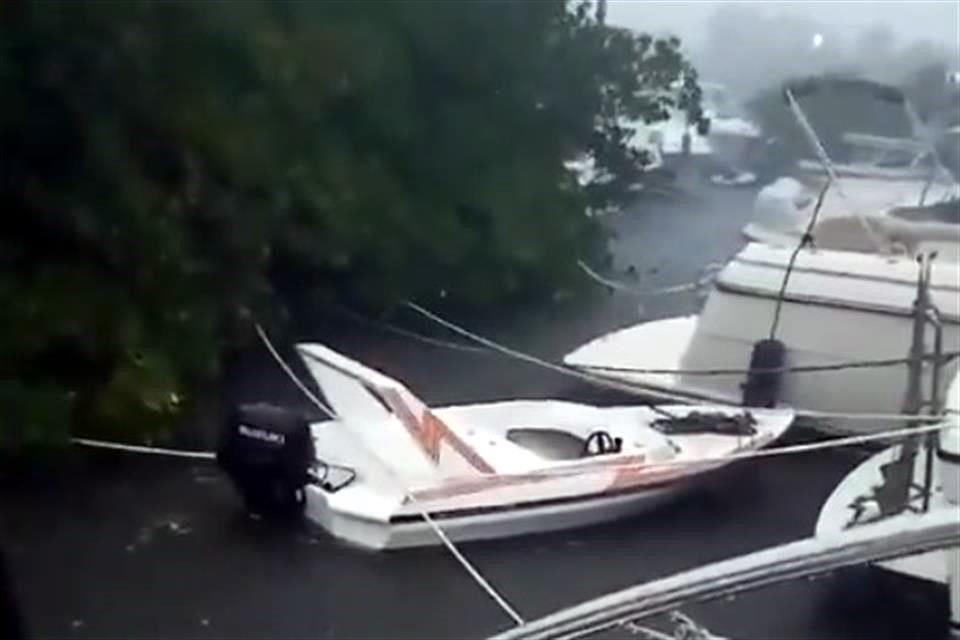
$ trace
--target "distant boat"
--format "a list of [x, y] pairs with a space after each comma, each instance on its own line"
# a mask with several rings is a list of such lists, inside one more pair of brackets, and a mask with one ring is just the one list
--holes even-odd
[[763, 447], [778, 439], [794, 420], [791, 410], [760, 410], [713, 406], [617, 407], [604, 408], [553, 400], [521, 400], [429, 408], [400, 383], [320, 344], [301, 344], [296, 348], [338, 417], [334, 420], [312, 424], [277, 407], [242, 407], [227, 428], [218, 459], [253, 509], [285, 506], [304, 510], [306, 517], [339, 539], [364, 548], [385, 549], [440, 544], [440, 540], [422, 514], [427, 513], [451, 540], [487, 539], [578, 527], [633, 515], [664, 502], [709, 472], [730, 464], [730, 455]]
[[757, 176], [748, 170], [763, 142], [759, 126], [747, 117], [744, 109], [732, 98], [724, 85], [710, 82], [701, 82], [702, 98], [703, 126], [688, 121], [686, 113], [676, 107], [668, 108], [669, 117], [665, 120], [645, 125], [649, 143], [657, 147], [668, 166], [675, 165], [683, 157], [693, 158], [710, 177], [713, 183], [728, 186], [740, 186], [754, 183]]
[[[849, 251], [888, 252], [893, 244], [914, 255], [931, 247], [939, 250], [943, 259], [960, 260], [960, 186], [942, 162], [935, 145], [919, 138], [897, 138], [848, 132], [843, 135], [850, 160], [839, 164], [829, 157], [797, 99], [788, 100], [800, 127], [808, 134], [812, 148], [821, 156], [816, 160], [799, 160], [797, 177], [784, 176], [760, 190], [755, 199], [752, 219], [742, 231], [749, 240], [792, 247], [806, 231], [821, 192], [826, 188], [813, 233], [819, 247]], [[826, 90], [864, 93], [873, 98], [901, 105], [917, 136], [922, 128], [906, 96], [896, 87], [865, 80], [824, 77], [788, 84], [785, 91], [796, 90], [799, 95]]]

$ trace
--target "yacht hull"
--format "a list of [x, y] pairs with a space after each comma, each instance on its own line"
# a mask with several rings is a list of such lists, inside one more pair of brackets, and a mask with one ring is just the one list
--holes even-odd
[[[901, 414], [907, 386], [907, 365], [903, 362], [887, 366], [847, 367], [847, 363], [905, 359], [910, 351], [915, 284], [909, 279], [916, 267], [910, 260], [892, 261], [862, 254], [807, 251], [797, 259], [779, 312], [776, 336], [786, 347], [785, 367], [837, 367], [831, 370], [783, 373], [779, 402], [802, 412], [827, 412], [835, 414]], [[754, 344], [770, 336], [787, 250], [752, 244], [724, 268], [701, 314], [647, 322], [604, 335], [566, 354], [563, 363], [596, 375], [636, 384], [672, 399], [740, 404]], [[960, 295], [956, 287], [956, 265], [941, 264], [930, 292], [943, 320], [943, 351], [960, 350], [960, 325], [957, 318]], [[816, 421], [819, 429], [849, 433], [864, 433], [898, 427], [903, 421], [887, 419], [838, 418]], [[939, 392], [943, 398], [947, 385], [957, 372], [957, 358], [942, 366]], [[925, 367], [922, 387], [925, 395], [932, 385], [932, 367]]]

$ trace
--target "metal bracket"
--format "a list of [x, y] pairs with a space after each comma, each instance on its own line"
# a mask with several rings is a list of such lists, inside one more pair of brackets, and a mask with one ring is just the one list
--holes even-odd
[[707, 629], [688, 616], [679, 611], [675, 611], [670, 614], [670, 620], [674, 625], [673, 633], [669, 634], [630, 622], [621, 625], [627, 630], [647, 640], [730, 640], [725, 637], [714, 635]]

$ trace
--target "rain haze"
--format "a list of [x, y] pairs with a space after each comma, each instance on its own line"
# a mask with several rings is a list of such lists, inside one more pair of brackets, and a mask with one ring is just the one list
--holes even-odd
[[788, 73], [814, 72], [842, 68], [896, 82], [907, 69], [937, 59], [954, 68], [960, 67], [960, 2], [711, 2], [641, 2], [637, 0], [615, 0], [609, 3], [609, 22], [631, 29], [678, 36], [701, 71], [701, 76], [723, 81], [744, 92], [751, 93]]
[[388, 0], [301, 2], [270, 0], [0, 0], [0, 412], [0, 639], [401, 640], [466, 637], [490, 640], [631, 639], [943, 640], [960, 626], [960, 88], [960, 1]]

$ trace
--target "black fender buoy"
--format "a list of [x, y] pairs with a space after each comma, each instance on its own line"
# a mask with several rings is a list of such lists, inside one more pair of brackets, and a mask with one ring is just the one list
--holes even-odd
[[746, 381], [742, 386], [742, 404], [749, 407], [768, 408], [775, 407], [779, 399], [782, 383], [786, 351], [784, 343], [776, 339], [764, 339], [755, 343], [752, 352]]

